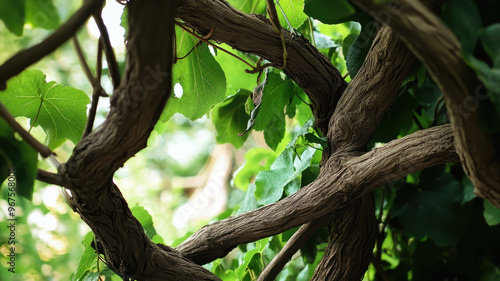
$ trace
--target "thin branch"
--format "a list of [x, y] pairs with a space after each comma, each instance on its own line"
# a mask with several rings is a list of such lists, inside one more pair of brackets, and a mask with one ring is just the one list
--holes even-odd
[[18, 74], [32, 64], [51, 53], [65, 42], [75, 35], [77, 30], [84, 24], [94, 11], [103, 5], [104, 1], [102, 0], [88, 0], [83, 2], [82, 7], [71, 17], [61, 27], [40, 43], [24, 50], [20, 51], [0, 66], [0, 90], [4, 90], [6, 87], [6, 81], [12, 77]]
[[10, 127], [20, 135], [22, 139], [28, 143], [32, 148], [39, 152], [42, 157], [46, 158], [50, 156], [53, 152], [49, 148], [38, 141], [27, 131], [20, 125], [8, 111], [3, 104], [0, 103], [0, 116], [8, 123]]
[[281, 250], [266, 267], [261, 273], [257, 280], [258, 281], [270, 281], [274, 280], [286, 264], [292, 257], [313, 234], [322, 226], [328, 222], [327, 217], [323, 220], [318, 220], [302, 225], [298, 231], [293, 234], [293, 235]]
[[49, 172], [41, 169], [38, 169], [37, 172], [36, 179], [43, 182], [50, 184], [52, 184], [62, 186], [63, 183], [61, 178], [58, 174]]
[[92, 100], [85, 128], [83, 134], [82, 138], [88, 135], [93, 129], [95, 118], [97, 111], [98, 102], [100, 97], [107, 97], [108, 95], [104, 90], [101, 85], [102, 63], [102, 40], [98, 40], [97, 61], [96, 73], [95, 86], [93, 86]]
[[108, 32], [101, 15], [101, 11], [99, 11], [94, 13], [93, 17], [99, 29], [101, 35], [100, 39], [103, 43], [105, 53], [108, 64], [108, 67], [113, 86], [114, 90], [119, 86], [121, 78], [120, 77], [120, 72], [119, 68], [114, 52], [113, 48], [110, 41]]
[[91, 83], [92, 87], [96, 87], [97, 83], [97, 82], [96, 78], [92, 75], [90, 68], [87, 62], [84, 54], [78, 39], [76, 35], [72, 38], [72, 42], [76, 53], [83, 70], [84, 70], [84, 73], [89, 81]]
[[[253, 69], [256, 67], [252, 65], [245, 60], [238, 56], [232, 53], [217, 45], [210, 42], [207, 37], [213, 33], [214, 29], [213, 27], [207, 36], [200, 36], [195, 33], [184, 26], [180, 23], [176, 21], [176, 25], [183, 29], [185, 31], [192, 35], [202, 42], [206, 43], [209, 45], [230, 55], [246, 64]], [[183, 58], [189, 55], [193, 49], [186, 55]]]

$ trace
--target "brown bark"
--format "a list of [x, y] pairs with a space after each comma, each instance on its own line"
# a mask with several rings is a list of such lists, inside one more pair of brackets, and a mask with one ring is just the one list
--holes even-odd
[[377, 18], [386, 22], [407, 45], [412, 52], [422, 61], [442, 91], [446, 99], [446, 107], [452, 124], [458, 151], [464, 169], [474, 185], [476, 194], [488, 200], [499, 209], [500, 207], [500, 149], [491, 137], [479, 128], [477, 112], [479, 100], [489, 98], [483, 93], [484, 89], [471, 69], [467, 66], [462, 58], [462, 50], [456, 37], [436, 16], [419, 1], [400, 0], [386, 4], [380, 4], [367, 0], [352, 0], [357, 4]]
[[141, 225], [132, 214], [118, 187], [111, 182], [112, 175], [127, 160], [146, 145], [147, 138], [157, 121], [171, 92], [172, 39], [173, 29], [173, 16], [177, 1], [167, 1], [159, 2], [150, 0], [140, 1], [133, 0], [128, 3], [129, 11], [130, 36], [127, 47], [127, 67], [119, 88], [115, 92], [112, 97], [110, 111], [105, 122], [99, 127], [80, 141], [67, 163], [60, 167], [59, 174], [63, 181], [63, 185], [71, 189], [76, 210], [84, 221], [89, 225], [102, 245], [108, 265], [124, 277], [142, 280], [220, 280], [207, 270], [185, 259], [172, 249], [166, 246], [160, 247], [154, 244], [145, 234]]
[[[246, 14], [232, 7], [225, 0], [180, 0], [176, 15], [178, 17], [201, 34], [209, 34], [213, 27], [211, 39], [220, 42], [226, 43], [234, 48], [244, 52], [255, 54], [279, 65], [283, 65], [283, 51], [279, 36], [274, 30], [269, 21], [261, 16], [250, 14]], [[313, 105], [313, 112], [317, 126], [326, 134], [329, 120], [335, 109], [338, 100], [347, 85], [340, 73], [331, 63], [328, 59], [309, 43], [306, 39], [299, 35], [291, 37], [290, 33], [284, 29], [284, 34], [288, 52], [287, 66], [283, 71], [300, 86], [308, 95]]]
[[176, 248], [183, 256], [199, 264], [203, 264], [224, 256], [237, 245], [252, 242], [270, 236], [278, 234], [286, 230], [332, 213], [347, 206], [351, 202], [359, 197], [372, 191], [389, 182], [424, 168], [458, 160], [453, 141], [452, 133], [450, 125], [445, 125], [416, 132], [407, 136], [390, 142], [385, 145], [345, 162], [339, 169], [334, 160], [328, 161], [317, 179], [312, 183], [298, 191], [294, 194], [277, 202], [203, 227], [186, 241]]
[[[302, 87], [311, 99], [317, 126], [327, 135], [330, 147], [325, 153], [324, 167], [315, 181], [292, 195], [280, 201], [240, 215], [204, 227], [176, 249], [152, 243], [146, 236], [140, 224], [133, 216], [118, 188], [111, 180], [113, 173], [132, 156], [145, 146], [148, 137], [159, 117], [171, 92], [172, 41], [174, 8], [178, 8], [175, 15], [202, 34], [208, 34], [213, 27], [212, 39], [227, 43], [240, 50], [258, 55], [282, 65], [282, 50], [279, 38], [268, 21], [258, 16], [241, 13], [222, 0], [181, 0], [179, 5], [174, 1], [131, 0], [129, 4], [130, 39], [127, 48], [127, 68], [120, 86], [113, 95], [110, 112], [104, 124], [84, 138], [77, 146], [68, 162], [60, 167], [58, 175], [40, 171], [38, 177], [71, 188], [75, 209], [92, 229], [103, 246], [105, 256], [111, 268], [125, 276], [143, 280], [219, 280], [216, 276], [194, 263], [202, 264], [224, 256], [237, 245], [258, 240], [306, 223], [315, 227], [327, 218], [335, 217], [331, 242], [313, 280], [354, 280], [364, 271], [371, 257], [374, 234], [373, 200], [370, 193], [384, 184], [413, 172], [435, 165], [458, 160], [451, 127], [447, 125], [426, 129], [388, 143], [384, 146], [365, 153], [365, 147], [381, 118], [396, 98], [398, 90], [413, 59], [411, 55], [388, 28], [383, 28], [376, 39], [362, 69], [348, 87], [332, 64], [303, 38], [285, 33], [289, 54], [287, 66], [284, 71]], [[406, 38], [411, 49], [434, 70], [434, 74], [445, 89], [452, 82], [461, 83], [456, 90], [468, 89], [468, 80], [456, 81], [468, 72], [459, 67], [457, 77], [439, 77], [439, 66], [434, 65], [419, 44], [412, 46], [410, 38]], [[472, 176], [479, 174], [474, 169], [477, 158], [470, 159], [476, 139], [462, 134], [455, 118], [453, 128], [464, 152], [460, 156], [466, 162], [474, 165], [464, 164]], [[414, 20], [399, 19], [394, 30], [400, 34]], [[456, 59], [455, 45], [445, 40], [445, 46], [451, 46], [453, 66], [463, 67]], [[306, 227], [296, 238], [302, 241], [312, 229]], [[468, 122], [474, 119], [466, 119], [464, 127], [470, 135]], [[289, 253], [299, 244], [291, 244]]]

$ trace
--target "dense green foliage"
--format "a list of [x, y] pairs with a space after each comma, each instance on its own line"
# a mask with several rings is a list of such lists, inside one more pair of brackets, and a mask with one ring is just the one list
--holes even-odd
[[[271, 69], [259, 78], [245, 72], [246, 65], [220, 50], [199, 42], [197, 38], [176, 26], [177, 62], [174, 66], [173, 85], [180, 85], [170, 99], [149, 143], [180, 128], [192, 131], [201, 127], [194, 122], [172, 120], [178, 112], [193, 121], [207, 116], [212, 122], [217, 143], [230, 143], [244, 153], [244, 164], [234, 172], [227, 210], [214, 219], [218, 220], [272, 203], [292, 194], [315, 179], [318, 174], [322, 149], [326, 146], [325, 138], [314, 127], [308, 98], [302, 90], [279, 69]], [[473, 194], [473, 186], [459, 165], [451, 164], [430, 168], [404, 177], [388, 184], [375, 192], [378, 219], [381, 227], [373, 263], [391, 280], [470, 280], [491, 281], [500, 279], [500, 211]], [[35, 181], [37, 166], [48, 167], [48, 162], [38, 159], [34, 150], [19, 139], [4, 121], [0, 119], [0, 179], [4, 180], [10, 168], [17, 172], [17, 197], [19, 233], [19, 266], [15, 277], [21, 280], [68, 280], [72, 271], [71, 280], [96, 280], [103, 275], [108, 280], [120, 280], [98, 257], [92, 246], [94, 236], [89, 232], [83, 239], [83, 247], [76, 241], [80, 237], [69, 229], [78, 227], [78, 219], [65, 211], [58, 213], [39, 199], [28, 201], [44, 192], [46, 185]], [[89, 92], [47, 81], [43, 70], [29, 69], [9, 81], [7, 90], [0, 93], [0, 102], [49, 146], [65, 158], [70, 153], [73, 144], [78, 143], [85, 125]], [[371, 16], [343, 0], [280, 0], [291, 27], [315, 44], [341, 72], [353, 78], [360, 68], [376, 34], [376, 26]], [[460, 40], [466, 62], [472, 67], [491, 95], [491, 99], [479, 101], [482, 128], [498, 134], [500, 129], [500, 20], [497, 13], [500, 9], [499, 1], [447, 0], [440, 16]], [[441, 97], [441, 93], [420, 62], [416, 62], [400, 91], [399, 98], [384, 118], [372, 138], [369, 149], [424, 128], [449, 122]], [[217, 260], [205, 266], [224, 280], [254, 280], [297, 229], [292, 229], [281, 234], [239, 247], [224, 259]], [[58, 28], [61, 20], [52, 0], [6, 1], [0, 2], [0, 18], [11, 33], [22, 37], [26, 25], [37, 30]], [[309, 280], [327, 245], [328, 231], [325, 227], [312, 237], [281, 273], [277, 280]], [[167, 161], [173, 166], [164, 176], [189, 175], [189, 167], [201, 168], [205, 155], [182, 167], [150, 151], [140, 155], [147, 158], [145, 169], [163, 170]], [[165, 241], [152, 223], [166, 218], [152, 216], [142, 206], [134, 206], [132, 211], [142, 224], [149, 238], [156, 242]], [[51, 230], [47, 240], [27, 218], [33, 213], [55, 217], [66, 226]], [[244, 1], [230, 0], [231, 4], [244, 12], [265, 13], [265, 2], [261, 0]], [[50, 255], [38, 253], [63, 237], [71, 250], [66, 249], [59, 253], [52, 248]], [[5, 244], [1, 249], [0, 280], [11, 280], [5, 266]], [[365, 280], [384, 280], [373, 264], [365, 275]], [[3, 184], [0, 218], [6, 218], [7, 191]], [[251, 92], [259, 83], [263, 88], [260, 102], [256, 105]], [[258, 59], [221, 45], [251, 64]], [[268, 147], [255, 147], [258, 134], [251, 131], [261, 132]], [[0, 229], [0, 240], [3, 244], [9, 234], [3, 225]], [[288, 29], [288, 24], [278, 9], [282, 26]], [[182, 237], [168, 244], [175, 246], [189, 236]], [[32, 42], [20, 41], [20, 49]], [[184, 196], [177, 194], [178, 201], [186, 200]]]

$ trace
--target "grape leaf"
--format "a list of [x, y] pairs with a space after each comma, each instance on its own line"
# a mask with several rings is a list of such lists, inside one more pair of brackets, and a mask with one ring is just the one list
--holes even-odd
[[227, 98], [222, 102], [216, 105], [211, 112], [211, 119], [217, 131], [216, 139], [218, 143], [229, 143], [233, 144], [235, 148], [241, 147], [248, 137], [248, 133], [241, 136], [237, 135], [245, 130], [249, 116], [245, 109], [245, 104], [248, 97], [251, 93], [250, 91], [241, 89], [239, 92], [232, 96]]
[[413, 235], [419, 240], [427, 236], [434, 241], [436, 245], [442, 247], [453, 246], [457, 244], [466, 225], [467, 209], [460, 206], [463, 199], [463, 191], [458, 181], [449, 173], [433, 174], [437, 168], [431, 168], [422, 171], [418, 186], [409, 184], [399, 190], [394, 201], [393, 210], [394, 216], [398, 217], [403, 228], [408, 234]]
[[[302, 25], [303, 22], [307, 19], [307, 15], [303, 12], [304, 6], [304, 0], [279, 0], [279, 5], [275, 4], [277, 13], [280, 21], [281, 26], [286, 29], [289, 28], [288, 24], [284, 16], [283, 17], [283, 12], [290, 23], [291, 27], [295, 29]], [[280, 4], [284, 11], [282, 12], [279, 6]]]
[[85, 276], [92, 272], [95, 266], [97, 259], [97, 255], [94, 249], [90, 246], [94, 238], [93, 232], [88, 232], [82, 241], [85, 248], [79, 260], [77, 269], [72, 273], [71, 280], [72, 281], [84, 280]]
[[26, 0], [26, 21], [35, 27], [39, 27], [44, 29], [51, 30], [57, 28], [60, 24], [60, 18], [57, 9], [54, 5], [52, 0]]
[[298, 190], [298, 188], [287, 186], [288, 185], [300, 185], [300, 181], [294, 181], [310, 164], [310, 162], [317, 150], [311, 147], [307, 147], [299, 157], [294, 155], [294, 147], [289, 146], [282, 152], [271, 166], [271, 170], [260, 172], [257, 176], [255, 182], [256, 188], [255, 197], [260, 205], [266, 205], [277, 201], [282, 197], [285, 187], [290, 190]]
[[248, 187], [253, 178], [261, 171], [268, 170], [276, 158], [277, 154], [273, 151], [265, 148], [260, 147], [256, 147], [246, 152], [244, 157], [246, 162], [235, 172], [234, 180], [234, 184], [239, 188], [246, 191]]
[[[226, 76], [226, 81], [227, 85], [226, 90], [226, 96], [232, 95], [236, 93], [239, 89], [253, 89], [256, 85], [255, 77], [245, 72], [245, 68], [246, 69], [250, 68], [245, 64], [237, 60], [232, 56], [222, 51], [218, 51], [215, 58], [222, 68], [224, 73], [231, 74]], [[231, 50], [230, 45], [223, 44], [220, 46], [227, 50]]]
[[197, 45], [199, 40], [176, 26], [177, 54], [180, 59], [173, 65], [173, 85], [179, 82], [183, 89], [182, 96], [178, 97], [172, 96], [169, 100], [160, 120], [165, 122], [177, 112], [182, 114], [192, 120], [198, 119], [210, 111], [213, 106], [221, 101], [225, 98], [226, 88], [226, 81], [224, 72], [211, 53], [206, 44]]
[[2, 0], [0, 3], [0, 18], [5, 24], [5, 25], [10, 32], [18, 36], [22, 36], [24, 28], [25, 20], [25, 0]]
[[306, 0], [304, 7], [304, 12], [308, 15], [324, 23], [329, 24], [336, 24], [344, 22], [348, 20], [349, 16], [353, 15], [357, 11], [347, 1], [343, 0]]
[[0, 94], [0, 100], [14, 117], [23, 116], [30, 118], [31, 126], [41, 126], [47, 135], [46, 143], [48, 143], [49, 148], [53, 149], [59, 146], [68, 139], [75, 144], [80, 140], [86, 121], [86, 114], [87, 106], [90, 102], [89, 98], [83, 91], [51, 82], [45, 83], [45, 74], [38, 70], [27, 70], [8, 81], [6, 91]]
[[351, 78], [354, 78], [357, 73], [363, 64], [371, 46], [374, 39], [377, 33], [377, 29], [376, 25], [374, 21], [370, 21], [363, 25], [360, 33], [354, 41], [349, 47], [346, 58], [346, 63], [347, 69]]
[[132, 208], [131, 209], [132, 213], [137, 219], [141, 224], [145, 231], [148, 237], [148, 238], [152, 239], [156, 234], [156, 231], [153, 224], [153, 220], [152, 217], [147, 210], [143, 207], [137, 204]]
[[256, 0], [228, 0], [229, 3], [235, 8], [246, 13], [251, 13], [264, 14], [266, 11], [266, 1]]
[[492, 226], [495, 225], [500, 224], [500, 210], [493, 206], [489, 201], [485, 200], [484, 201], [484, 212], [483, 214], [486, 221], [488, 225]]
[[0, 183], [6, 179], [9, 174], [9, 170], [15, 172], [16, 184], [16, 193], [30, 200], [32, 199], [34, 183], [37, 170], [37, 159], [38, 153], [30, 146], [25, 142], [16, 140], [14, 136], [14, 132], [3, 119], [0, 118]]
[[274, 150], [276, 149], [281, 140], [284, 136], [285, 128], [285, 107], [289, 102], [292, 96], [294, 87], [291, 80], [284, 80], [277, 74], [273, 73], [269, 73], [267, 79], [267, 83], [265, 86], [259, 113], [255, 120], [254, 130], [260, 131], [264, 131], [264, 136], [267, 144]]

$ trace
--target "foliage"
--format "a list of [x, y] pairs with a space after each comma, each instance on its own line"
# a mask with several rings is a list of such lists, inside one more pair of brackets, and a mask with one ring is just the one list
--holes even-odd
[[[161, 118], [154, 133], [159, 140], [180, 127], [191, 129], [196, 126], [188, 122], [169, 127], [180, 113], [191, 120], [201, 120], [207, 115], [216, 130], [216, 143], [230, 143], [244, 155], [244, 163], [235, 171], [227, 210], [218, 219], [251, 210], [280, 200], [310, 183], [317, 177], [322, 150], [327, 146], [324, 136], [315, 130], [308, 99], [304, 92], [279, 69], [269, 70], [262, 81], [244, 71], [246, 65], [224, 52], [200, 43], [198, 39], [182, 28], [176, 26], [177, 56], [174, 68], [173, 84], [181, 88], [172, 95]], [[474, 196], [472, 185], [459, 165], [449, 164], [444, 166], [429, 168], [390, 183], [375, 192], [378, 220], [383, 227], [378, 236], [380, 240], [373, 263], [366, 273], [366, 280], [382, 280], [380, 267], [390, 280], [500, 280], [499, 252], [500, 210]], [[292, 27], [315, 43], [340, 71], [354, 78], [364, 61], [376, 33], [376, 24], [370, 16], [343, 0], [280, 0], [281, 5]], [[29, 128], [40, 127], [46, 143], [52, 149], [59, 148], [63, 155], [72, 149], [64, 145], [67, 139], [76, 145], [85, 125], [89, 97], [81, 90], [46, 81], [46, 75], [40, 70], [28, 69], [8, 82], [8, 89], [0, 94], [0, 100], [14, 116], [29, 118]], [[479, 101], [482, 128], [498, 135], [500, 128], [500, 41], [498, 36], [500, 25], [497, 15], [498, 1], [477, 2], [466, 0], [449, 0], [444, 4], [441, 17], [461, 42], [465, 60], [483, 83], [490, 97]], [[448, 122], [439, 89], [419, 62], [415, 62], [390, 111], [384, 116], [367, 149], [371, 149], [421, 129]], [[121, 280], [97, 257], [95, 237], [89, 232], [83, 239], [84, 248], [75, 246], [79, 259], [72, 253], [66, 253], [57, 258], [40, 257], [37, 253], [41, 241], [26, 229], [22, 235], [25, 240], [23, 257], [32, 256], [34, 274], [39, 279], [44, 278], [43, 265], [50, 264], [51, 268], [70, 267], [73, 272], [70, 280]], [[240, 246], [233, 254], [204, 266], [224, 280], [254, 280], [281, 249], [297, 229], [292, 229], [278, 235]], [[33, 188], [37, 165], [48, 165], [38, 159], [35, 151], [17, 137], [4, 121], [0, 119], [0, 167], [3, 181], [9, 168], [18, 171], [18, 194], [30, 200], [43, 191], [43, 187]], [[27, 23], [35, 28], [54, 29], [61, 23], [52, 0], [25, 0], [0, 2], [0, 17], [9, 31], [18, 36], [22, 36]], [[277, 280], [309, 280], [321, 258], [327, 245], [328, 231], [324, 228], [314, 235], [278, 276]], [[160, 170], [169, 176], [185, 175], [202, 166], [205, 155], [183, 170], [168, 166], [158, 153], [149, 151], [147, 163], [149, 170]], [[157, 243], [165, 242], [151, 215], [144, 207], [137, 205], [131, 210], [143, 226], [148, 237]], [[244, 12], [265, 13], [264, 1], [253, 0], [249, 1], [231, 0], [231, 4]], [[45, 216], [53, 212], [42, 204], [33, 204], [22, 198], [25, 215], [41, 208]], [[261, 100], [257, 102], [254, 90], [261, 81]], [[63, 222], [76, 221], [65, 213], [57, 218]], [[278, 9], [282, 26], [288, 29], [288, 24]], [[6, 184], [2, 188], [2, 203], [6, 202]], [[175, 245], [186, 239], [187, 235], [168, 245]], [[2, 228], [0, 237], [5, 238], [9, 234]], [[260, 141], [257, 132], [261, 132], [266, 146]], [[21, 216], [20, 223], [28, 224], [27, 220]], [[7, 279], [2, 267], [1, 280]], [[233, 50], [236, 55], [243, 57], [243, 53]], [[178, 195], [179, 201], [185, 200], [184, 195]], [[129, 24], [123, 16], [123, 27]], [[308, 17], [314, 18], [313, 25], [308, 21]], [[58, 280], [68, 280], [68, 274]], [[256, 59], [250, 55], [245, 61]]]

